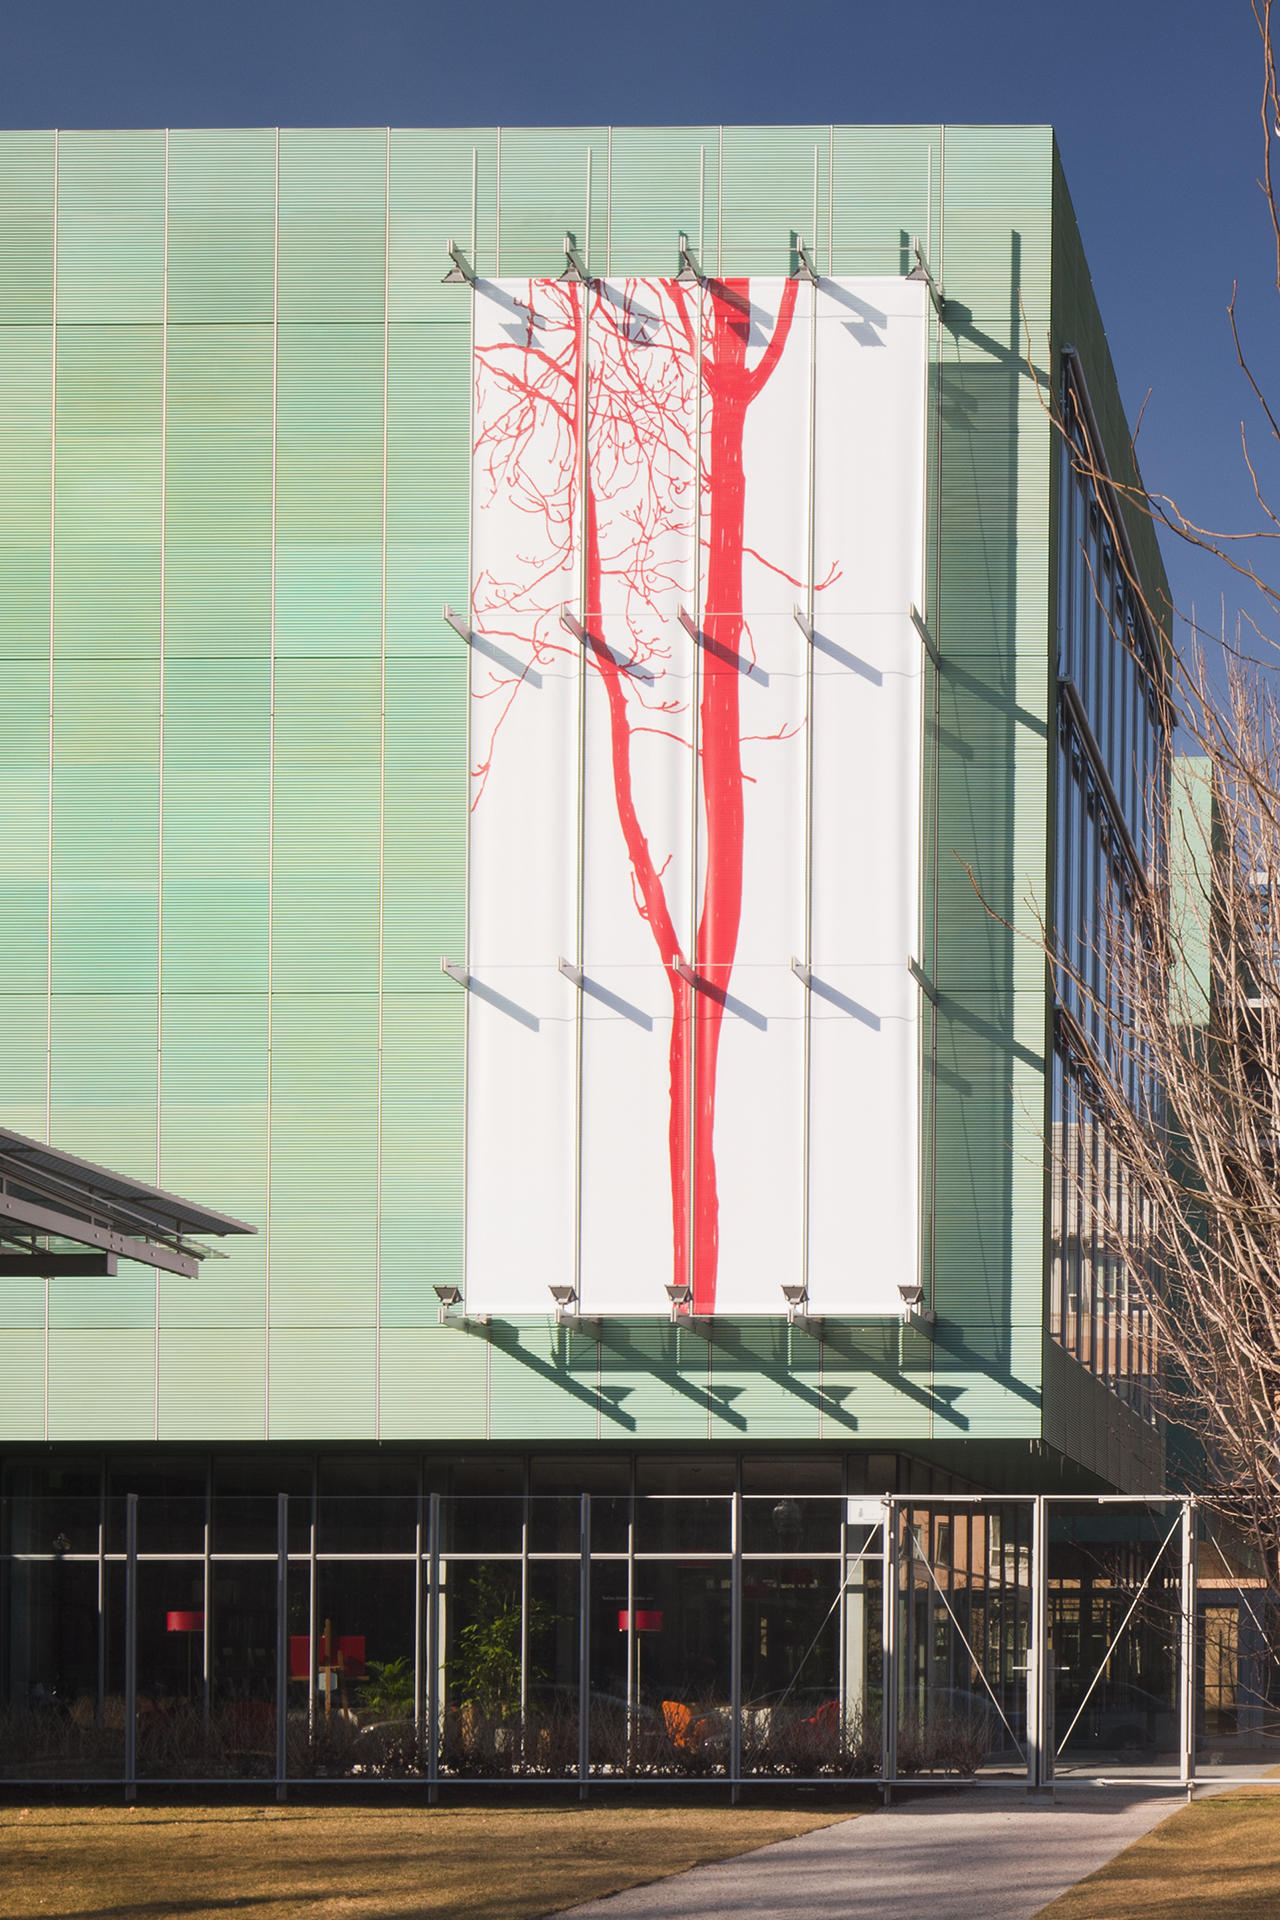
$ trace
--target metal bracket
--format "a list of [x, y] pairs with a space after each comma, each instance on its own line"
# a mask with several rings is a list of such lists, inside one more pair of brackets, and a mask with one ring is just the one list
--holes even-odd
[[816, 287], [819, 281], [819, 276], [801, 236], [793, 232], [792, 237], [792, 249], [796, 259], [796, 266], [789, 276], [793, 279], [805, 278]]
[[582, 645], [587, 645], [589, 637], [584, 625], [580, 622], [567, 605], [562, 605], [560, 611], [560, 624], [567, 631]]
[[926, 284], [932, 304], [939, 317], [945, 317], [946, 303], [944, 292], [940, 283], [936, 281], [924, 256], [918, 236], [912, 236], [911, 249], [915, 264], [906, 276], [908, 280], [922, 281]]
[[687, 234], [682, 231], [679, 236], [679, 253], [681, 265], [677, 278], [677, 284], [703, 284], [706, 278], [689, 246]]
[[558, 959], [558, 971], [576, 987], [581, 988], [583, 981], [583, 970], [561, 954]]
[[792, 972], [807, 989], [811, 984], [811, 968], [797, 957], [793, 955], [790, 961], [790, 967]]
[[938, 991], [934, 984], [926, 974], [914, 957], [909, 957], [907, 962], [908, 970], [918, 986], [932, 1004], [936, 1005], [938, 1001]]
[[793, 605], [792, 614], [794, 621], [808, 642], [812, 645], [814, 638], [814, 628], [799, 605]]
[[702, 635], [696, 623], [682, 604], [677, 607], [677, 619], [684, 629], [697, 644], [701, 644]]
[[572, 234], [565, 232], [563, 246], [566, 263], [564, 270], [559, 277], [561, 281], [588, 283], [590, 277], [578, 252]]
[[466, 642], [470, 644], [472, 637], [472, 632], [466, 620], [454, 611], [448, 603], [444, 603], [442, 610], [442, 616], [446, 623]]
[[469, 987], [470, 981], [469, 973], [466, 968], [450, 961], [443, 955], [440, 962], [440, 971], [465, 989]]
[[448, 252], [451, 263], [450, 269], [443, 278], [442, 284], [474, 284], [476, 277], [474, 269], [456, 243], [451, 239], [448, 244]]
[[695, 987], [699, 985], [698, 977], [695, 971], [683, 957], [677, 953], [670, 962], [671, 970], [680, 978], [691, 986]]
[[942, 667], [942, 659], [938, 648], [922, 616], [914, 605], [909, 608], [909, 617], [919, 636], [932, 663], [939, 671]]

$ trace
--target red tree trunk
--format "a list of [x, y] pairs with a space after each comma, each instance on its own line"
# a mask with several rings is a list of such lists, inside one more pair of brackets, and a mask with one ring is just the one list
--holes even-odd
[[[705, 508], [706, 571], [700, 656], [701, 694], [692, 726], [705, 824], [703, 891], [692, 962], [682, 949], [657, 866], [636, 809], [631, 762], [632, 719], [624, 670], [603, 636], [604, 561], [601, 552], [599, 495], [603, 482], [593, 462], [589, 371], [585, 365], [590, 307], [604, 316], [602, 287], [560, 289], [572, 335], [562, 358], [534, 346], [534, 297], [530, 286], [528, 335], [513, 355], [519, 373], [502, 375], [515, 404], [497, 433], [492, 473], [506, 471], [499, 453], [504, 439], [521, 448], [543, 411], [558, 421], [567, 445], [575, 449], [565, 513], [548, 513], [548, 524], [569, 549], [583, 480], [586, 654], [601, 676], [609, 711], [612, 768], [618, 816], [640, 906], [668, 975], [673, 1014], [669, 1054], [673, 1280], [691, 1286], [693, 1310], [710, 1313], [715, 1306], [718, 1260], [718, 1195], [714, 1140], [718, 1057], [725, 1000], [736, 956], [742, 906], [744, 814], [739, 705], [743, 647], [744, 435], [748, 408], [777, 367], [791, 328], [798, 283], [786, 281], [773, 334], [754, 369], [746, 366], [751, 313], [748, 280], [707, 282], [700, 322], [679, 282], [660, 283], [692, 361], [699, 358], [710, 407], [709, 453], [704, 467], [695, 424], [692, 459]], [[627, 337], [618, 344], [622, 364], [661, 417], [662, 389], [647, 387]], [[654, 429], [652, 407], [648, 429], [627, 421], [630, 443], [646, 447]], [[516, 484], [527, 488], [529, 477], [516, 461]], [[681, 975], [675, 963], [693, 967], [694, 985]]]

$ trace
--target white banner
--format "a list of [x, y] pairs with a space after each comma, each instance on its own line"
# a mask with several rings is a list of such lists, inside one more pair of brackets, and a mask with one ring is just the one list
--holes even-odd
[[[915, 939], [919, 856], [920, 643], [907, 612], [922, 596], [926, 294], [915, 282], [873, 280], [567, 284], [525, 280], [479, 283], [475, 294], [466, 1303], [472, 1312], [546, 1313], [550, 1286], [578, 1285], [584, 1313], [662, 1313], [667, 1282], [689, 1283], [700, 1312], [780, 1313], [782, 1283], [807, 1277], [815, 1312], [893, 1312], [918, 1260], [916, 991], [906, 967]], [[794, 616], [813, 606], [813, 642]], [[807, 989], [791, 960], [813, 961]]]

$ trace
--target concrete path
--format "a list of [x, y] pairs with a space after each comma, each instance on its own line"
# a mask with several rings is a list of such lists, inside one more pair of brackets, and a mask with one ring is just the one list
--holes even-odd
[[733, 1920], [750, 1915], [782, 1916], [786, 1920], [1025, 1920], [1180, 1808], [1182, 1796], [1136, 1787], [1085, 1788], [1059, 1785], [1054, 1802], [1010, 1791], [983, 1789], [925, 1795], [723, 1862], [696, 1869], [571, 1909], [573, 1920]]

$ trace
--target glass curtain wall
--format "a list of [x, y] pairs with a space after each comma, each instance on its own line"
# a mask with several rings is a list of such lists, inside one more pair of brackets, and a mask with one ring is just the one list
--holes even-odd
[[1058, 672], [1055, 864], [1056, 1042], [1051, 1081], [1053, 1171], [1049, 1313], [1051, 1336], [1148, 1418], [1156, 1359], [1151, 1322], [1116, 1246], [1128, 1247], [1130, 1263], [1152, 1258], [1150, 1206], [1113, 1148], [1101, 1119], [1092, 1064], [1119, 1071], [1133, 1103], [1153, 1099], [1150, 1058], [1132, 1039], [1131, 1003], [1142, 897], [1164, 887], [1167, 741], [1160, 641], [1133, 585], [1135, 575], [1114, 501], [1103, 498], [1093, 476], [1105, 471], [1085, 395], [1069, 360], [1062, 393], [1064, 427], [1059, 443]]
[[[1026, 1779], [1033, 1760], [1028, 1674], [1052, 1671], [1042, 1743], [1052, 1764], [1179, 1763], [1187, 1606], [1196, 1598], [1181, 1500], [749, 1494], [727, 1493], [232, 1495], [177, 1506], [160, 1496], [10, 1497], [0, 1504], [0, 1620], [8, 1692], [0, 1705], [0, 1778], [33, 1782], [320, 1781], [417, 1781], [433, 1792], [451, 1780], [953, 1778], [984, 1770]], [[1265, 1581], [1206, 1522], [1200, 1528], [1195, 1714], [1202, 1747], [1254, 1752], [1270, 1737], [1273, 1626]]]

